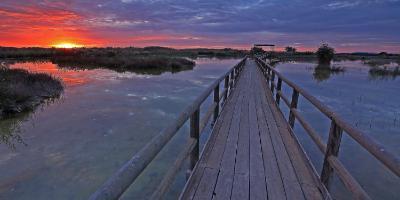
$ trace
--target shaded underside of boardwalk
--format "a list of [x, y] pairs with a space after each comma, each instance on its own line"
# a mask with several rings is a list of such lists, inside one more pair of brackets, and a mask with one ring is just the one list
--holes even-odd
[[329, 199], [324, 188], [315, 174], [313, 169], [293, 135], [286, 122], [275, 103], [264, 77], [254, 61], [249, 59], [246, 63], [234, 90], [231, 94], [220, 115], [214, 127], [213, 132], [181, 196], [182, 199]]

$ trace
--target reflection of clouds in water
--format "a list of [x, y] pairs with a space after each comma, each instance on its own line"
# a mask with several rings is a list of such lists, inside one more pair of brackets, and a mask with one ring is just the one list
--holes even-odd
[[132, 97], [137, 97], [138, 95], [133, 93], [129, 93], [125, 96]]
[[53, 164], [58, 165], [60, 165], [58, 166], [65, 164], [65, 155], [59, 152], [56, 152], [48, 154], [47, 155], [48, 160]]
[[8, 162], [6, 161], [10, 160], [15, 157], [19, 155], [19, 153], [11, 152], [10, 153], [4, 154], [5, 153], [0, 154], [0, 165], [3, 165], [1, 164]]
[[157, 115], [166, 116], [167, 116], [167, 113], [164, 111], [159, 109], [154, 111]]
[[338, 104], [336, 105], [341, 105], [341, 101], [338, 99], [337, 99], [330, 97], [318, 95], [315, 95], [316, 98], [327, 106], [330, 107], [329, 105]]
[[200, 80], [190, 80], [188, 81], [196, 85], [203, 86], [204, 84], [204, 82]]
[[173, 96], [171, 96], [156, 94], [157, 93], [142, 95], [134, 93], [129, 93], [125, 95], [128, 97], [137, 97], [143, 100], [156, 99], [163, 99], [165, 98], [171, 100], [176, 100], [181, 99], [181, 97]]
[[219, 77], [220, 76], [215, 76], [210, 75], [206, 76], [203, 76], [203, 78], [208, 79], [218, 79]]

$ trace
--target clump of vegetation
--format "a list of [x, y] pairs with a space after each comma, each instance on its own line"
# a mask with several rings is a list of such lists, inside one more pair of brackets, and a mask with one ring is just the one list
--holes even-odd
[[335, 50], [331, 47], [328, 46], [328, 44], [322, 44], [318, 49], [316, 52], [316, 54], [318, 58], [319, 63], [322, 64], [329, 65], [332, 60], [334, 56], [335, 52]]
[[295, 47], [287, 46], [286, 48], [285, 46], [285, 51], [286, 53], [290, 53], [293, 54], [297, 52], [297, 49]]
[[250, 54], [255, 56], [258, 55], [262, 55], [266, 53], [262, 48], [258, 47], [253, 47], [250, 52]]
[[34, 109], [37, 106], [46, 100], [59, 97], [63, 90], [63, 85], [61, 81], [53, 77], [46, 74], [40, 73], [29, 73], [28, 71], [20, 69], [9, 69], [4, 67], [0, 69], [0, 118], [11, 115]]
[[394, 79], [395, 78], [398, 76], [400, 76], [400, 67], [396, 67], [391, 69], [386, 67], [372, 67], [369, 71], [370, 78], [371, 77], [375, 79], [376, 78], [386, 78], [390, 77]]
[[364, 59], [363, 62], [366, 66], [367, 65], [373, 67], [377, 67], [386, 65], [390, 65], [391, 63], [395, 63], [395, 61], [390, 59], [376, 58], [371, 58], [369, 59]]
[[170, 57], [158, 56], [137, 56], [131, 57], [123, 56], [114, 55], [110, 56], [80, 56], [74, 57], [70, 56], [56, 57], [50, 60], [55, 63], [60, 67], [79, 69], [88, 69], [105, 68], [120, 72], [130, 71], [133, 72], [138, 72], [142, 74], [156, 74], [160, 74], [165, 71], [176, 72], [193, 69], [195, 62], [185, 58]]

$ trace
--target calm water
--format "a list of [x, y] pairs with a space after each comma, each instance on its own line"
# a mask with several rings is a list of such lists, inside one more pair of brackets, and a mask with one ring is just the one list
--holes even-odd
[[[19, 136], [11, 140], [16, 149], [11, 149], [8, 145], [0, 144], [0, 199], [85, 199], [127, 160], [144, 146], [147, 142], [175, 119], [179, 113], [189, 104], [210, 84], [235, 64], [239, 60], [221, 60], [199, 59], [194, 69], [173, 74], [167, 72], [161, 75], [143, 75], [131, 73], [119, 73], [106, 69], [78, 71], [60, 69], [50, 62], [36, 63], [18, 63], [11, 66], [38, 72], [46, 72], [62, 79], [66, 86], [65, 93], [61, 99], [40, 108], [35, 112], [0, 122], [0, 131], [12, 133]], [[368, 67], [359, 62], [342, 62], [334, 64], [344, 67], [347, 71], [337, 74], [314, 74], [314, 63], [287, 63], [279, 65], [277, 69], [290, 79], [310, 92], [350, 122], [386, 146], [398, 156], [400, 151], [400, 96], [398, 92], [400, 88], [400, 78], [376, 79], [369, 76]], [[350, 138], [344, 134], [340, 152], [340, 158], [356, 178], [374, 199], [397, 199], [400, 180], [390, 173]], [[154, 190], [162, 175], [179, 151], [187, 137], [188, 131], [187, 127], [183, 127], [181, 131], [124, 195], [123, 199], [135, 198], [140, 199], [147, 197]], [[322, 136], [326, 140], [330, 122], [302, 98], [299, 108], [307, 119]], [[319, 171], [323, 156], [297, 123], [295, 131]], [[167, 197], [175, 199], [184, 185], [184, 174], [180, 173]], [[339, 182], [335, 179], [332, 189], [338, 199], [344, 199], [347, 194]], [[286, 87], [283, 92], [289, 97], [291, 91]], [[17, 138], [23, 139], [21, 144]]]
[[[147, 142], [175, 119], [179, 113], [199, 95], [209, 85], [236, 64], [239, 60], [226, 60], [198, 59], [195, 69], [172, 74], [168, 72], [158, 76], [129, 73], [119, 73], [106, 69], [80, 71], [62, 70], [50, 62], [38, 63], [18, 63], [11, 66], [38, 72], [46, 72], [62, 79], [66, 86], [64, 94], [60, 100], [40, 108], [34, 114], [26, 114], [17, 118], [0, 122], [0, 131], [18, 133], [24, 144], [18, 142], [17, 138], [11, 141], [15, 146], [15, 150], [0, 142], [0, 199], [86, 199], [93, 192], [114, 172], [126, 161], [143, 147]], [[150, 167], [152, 169], [142, 175], [124, 197], [128, 198], [143, 198], [150, 194], [160, 180], [160, 174], [164, 173], [166, 168], [177, 154], [189, 134], [186, 126], [181, 132], [168, 146]], [[169, 197], [176, 197], [184, 184], [184, 177], [182, 173]], [[18, 132], [15, 127], [20, 127]]]
[[[346, 72], [334, 74], [319, 74], [314, 70], [317, 64], [311, 63], [286, 63], [278, 65], [277, 68], [282, 74], [315, 96], [321, 101], [335, 111], [346, 120], [372, 137], [384, 145], [389, 150], [396, 155], [400, 157], [400, 77], [394, 78], [375, 78], [369, 75], [368, 71], [370, 68], [357, 61], [350, 62], [340, 62], [333, 64], [344, 68]], [[373, 199], [399, 199], [400, 179], [391, 173], [373, 157], [347, 135], [344, 133], [339, 155], [340, 159], [351, 173], [361, 184]], [[325, 116], [312, 107], [307, 100], [300, 98], [299, 108], [307, 120], [321, 135], [326, 142], [329, 130], [330, 122]], [[309, 137], [302, 128], [300, 124], [296, 123], [295, 131], [320, 173], [323, 159], [322, 155]], [[332, 187], [334, 195], [337, 199], [348, 199], [347, 194], [336, 178]], [[286, 86], [283, 91], [287, 97], [291, 98], [291, 90]], [[281, 107], [287, 115], [288, 110], [282, 102]]]

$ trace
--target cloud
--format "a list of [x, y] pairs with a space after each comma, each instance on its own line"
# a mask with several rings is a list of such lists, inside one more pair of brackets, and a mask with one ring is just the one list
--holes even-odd
[[[12, 45], [14, 41], [25, 39], [30, 41], [36, 38], [28, 35], [29, 31], [35, 30], [35, 34], [50, 35], [52, 39], [57, 37], [78, 40], [92, 44], [116, 46], [147, 45], [165, 45], [178, 47], [191, 46], [209, 46], [250, 47], [253, 42], [268, 42], [286, 45], [297, 43], [309, 47], [318, 45], [322, 41], [327, 41], [342, 48], [352, 46], [345, 44], [365, 44], [375, 48], [387, 48], [386, 42], [395, 42], [390, 44], [391, 48], [400, 42], [398, 35], [400, 28], [399, 0], [340, 0], [332, 1], [310, 0], [267, 0], [233, 0], [229, 1], [223, 0], [123, 0], [117, 1], [95, 0], [52, 1], [44, 0], [33, 1], [27, 0], [2, 0], [0, 7], [0, 45]], [[45, 46], [48, 40], [29, 43], [39, 43]], [[374, 42], [368, 38], [377, 38]], [[365, 45], [358, 46], [367, 49]]]
[[341, 2], [336, 2], [330, 3], [324, 8], [329, 9], [336, 9], [347, 8], [354, 7], [360, 5], [361, 2], [359, 1], [351, 1], [353, 2], [347, 1], [339, 1]]

